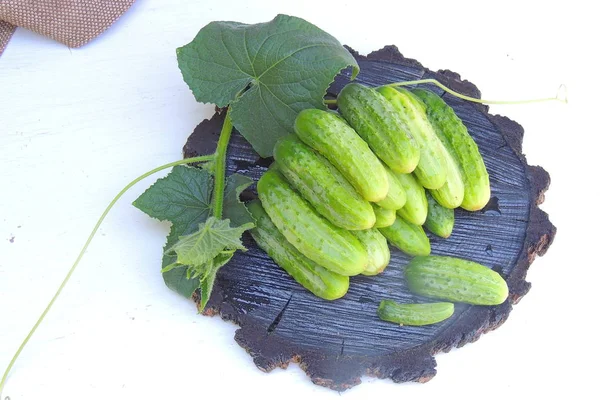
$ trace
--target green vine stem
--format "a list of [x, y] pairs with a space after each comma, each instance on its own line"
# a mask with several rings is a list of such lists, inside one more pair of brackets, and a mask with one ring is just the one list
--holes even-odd
[[[396, 82], [380, 86], [381, 87], [397, 87], [422, 84], [433, 84], [454, 96], [470, 102], [485, 104], [495, 104], [500, 105], [536, 103], [550, 101], [558, 101], [568, 104], [567, 93], [567, 87], [563, 84], [560, 85], [555, 96], [553, 97], [535, 99], [531, 99], [512, 101], [508, 101], [488, 100], [475, 98], [462, 94], [451, 89], [434, 79], [423, 79], [419, 80]], [[324, 105], [337, 105], [337, 100], [335, 99], [324, 99]]]
[[[179, 165], [186, 164], [209, 161], [214, 159], [216, 155], [206, 155], [180, 160], [163, 165], [153, 169], [145, 173], [132, 181], [119, 192], [112, 200], [101, 215], [72, 266], [56, 292], [49, 303], [15, 353], [5, 371], [0, 382], [0, 398], [8, 376], [18, 357], [45, 317], [69, 280], [82, 258], [88, 247], [108, 213], [119, 199], [133, 186], [147, 177], [165, 169]], [[220, 148], [227, 144], [221, 145], [221, 138], [217, 150], [217, 157]], [[222, 209], [223, 189], [220, 194]], [[220, 179], [224, 179], [224, 167], [223, 170], [223, 177]], [[224, 162], [221, 157], [221, 161], [222, 165]], [[223, 154], [226, 150], [221, 150]], [[215, 189], [217, 188], [215, 182]]]
[[555, 96], [553, 97], [533, 99], [510, 101], [506, 101], [488, 100], [475, 98], [464, 95], [451, 89], [434, 79], [422, 79], [418, 80], [390, 83], [392, 84], [381, 85], [384, 87], [396, 87], [429, 83], [437, 86], [456, 97], [472, 102], [486, 104], [496, 104], [500, 105], [513, 104], [522, 104], [535, 103], [549, 101], [560, 101], [564, 103], [568, 103], [566, 89], [566, 85], [560, 85]]
[[212, 204], [213, 216], [218, 219], [222, 219], [225, 181], [226, 161], [227, 148], [231, 137], [233, 127], [228, 108], [218, 142], [214, 160], [215, 164], [214, 170], [215, 177]]

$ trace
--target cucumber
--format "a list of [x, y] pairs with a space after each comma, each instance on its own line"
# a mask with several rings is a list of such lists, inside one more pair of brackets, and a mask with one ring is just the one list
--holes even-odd
[[335, 167], [325, 158], [304, 143], [295, 135], [289, 135], [278, 140], [275, 145], [273, 154], [279, 170], [293, 187], [323, 216], [336, 226], [349, 230], [359, 230], [372, 228], [375, 222], [375, 215], [372, 207], [368, 201], [363, 198]]
[[376, 221], [373, 228], [380, 228], [389, 226], [393, 224], [396, 219], [396, 211], [394, 210], [385, 209], [380, 207], [376, 204], [372, 204], [373, 209], [376, 217]]
[[326, 219], [317, 213], [315, 209], [295, 191], [291, 187], [281, 174], [275, 170], [269, 170], [258, 180], [257, 191], [263, 207], [274, 224], [288, 241], [304, 255], [318, 264], [336, 273], [347, 276], [358, 275], [365, 269], [368, 259], [366, 251], [357, 239], [350, 232], [335, 226]]
[[255, 227], [249, 232], [258, 245], [262, 249], [283, 269], [301, 285], [315, 295], [326, 300], [332, 300], [344, 297], [349, 287], [349, 278], [330, 271], [302, 255], [295, 247], [290, 244], [272, 222], [259, 201], [255, 200], [246, 205], [255, 220]]
[[388, 266], [390, 259], [390, 251], [386, 239], [376, 228], [366, 230], [356, 231], [352, 232], [361, 243], [366, 250], [368, 255], [368, 261], [366, 269], [361, 273], [364, 275], [376, 275], [382, 272]]
[[376, 204], [382, 208], [392, 210], [397, 210], [401, 208], [405, 205], [406, 201], [406, 194], [404, 189], [402, 185], [391, 170], [387, 166], [383, 166], [386, 168], [387, 176], [388, 176], [389, 190], [387, 196], [382, 200], [376, 203]]
[[418, 164], [414, 171], [414, 174], [423, 187], [430, 189], [437, 189], [442, 187], [446, 181], [447, 173], [447, 169], [445, 151], [442, 144], [437, 136], [428, 120], [424, 104], [415, 96], [407, 90], [403, 88], [393, 88], [388, 86], [378, 87], [377, 91], [390, 102], [399, 115], [418, 145], [420, 150], [420, 156]]
[[447, 256], [430, 256], [428, 257], [416, 257], [411, 260], [404, 272], [409, 289], [416, 294], [444, 300], [480, 305], [497, 305], [503, 303], [507, 298], [509, 292], [507, 284], [498, 273], [482, 265], [475, 262]]
[[420, 225], [413, 224], [404, 220], [402, 217], [397, 217], [394, 223], [390, 226], [378, 229], [386, 237], [389, 242], [407, 255], [416, 256], [425, 256], [431, 254], [431, 248], [429, 239]]
[[448, 170], [446, 183], [440, 189], [431, 190], [431, 193], [438, 203], [447, 208], [453, 209], [459, 207], [464, 200], [465, 189], [460, 168], [456, 159], [451, 154], [444, 144], [444, 151], [447, 162], [447, 166]]
[[477, 145], [469, 133], [466, 127], [451, 107], [446, 104], [441, 97], [430, 91], [422, 89], [416, 89], [412, 92], [423, 101], [427, 108], [427, 114], [438, 135], [452, 156], [456, 160], [459, 167], [464, 185], [464, 198], [460, 206], [466, 210], [473, 211], [482, 209], [488, 202], [490, 198], [490, 188], [489, 175]]
[[434, 199], [430, 193], [427, 193], [428, 207], [428, 213], [424, 225], [429, 231], [438, 236], [443, 238], [447, 238], [451, 235], [453, 228], [455, 219], [454, 210], [442, 206]]
[[396, 212], [407, 221], [417, 225], [422, 225], [426, 220], [428, 209], [428, 205], [425, 190], [414, 177], [412, 174], [395, 174], [395, 175], [404, 188], [406, 195], [406, 202], [403, 208], [400, 209]]
[[391, 300], [382, 300], [378, 308], [377, 313], [380, 319], [402, 325], [419, 326], [434, 324], [447, 319], [453, 315], [454, 311], [454, 304], [447, 302], [416, 304], [417, 303], [399, 304]]
[[366, 142], [347, 124], [341, 121], [341, 118], [329, 112], [316, 109], [305, 109], [299, 113], [295, 120], [294, 129], [299, 138], [306, 144], [328, 159], [366, 200], [373, 202], [379, 201], [385, 198], [388, 192], [389, 186], [386, 172], [382, 164], [373, 153]]
[[355, 83], [350, 83], [343, 88], [337, 98], [338, 108], [342, 115], [361, 137], [366, 141], [377, 156], [394, 171], [400, 173], [408, 173], [413, 171], [417, 166], [420, 154], [419, 147], [398, 113], [386, 99], [374, 89]]

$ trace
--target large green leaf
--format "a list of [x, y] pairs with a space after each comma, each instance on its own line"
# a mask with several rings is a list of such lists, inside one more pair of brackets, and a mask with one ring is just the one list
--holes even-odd
[[232, 123], [262, 157], [271, 156], [274, 144], [278, 138], [293, 132], [293, 124], [298, 112], [307, 108], [324, 108], [323, 97], [329, 85], [340, 70], [348, 66], [353, 66], [353, 78], [358, 72], [358, 65], [350, 53], [332, 36], [301, 18], [279, 15], [270, 22], [251, 25], [234, 22], [212, 22], [202, 28], [192, 42], [177, 49], [177, 58], [183, 77], [198, 101], [206, 103], [214, 103], [221, 108], [230, 104]]

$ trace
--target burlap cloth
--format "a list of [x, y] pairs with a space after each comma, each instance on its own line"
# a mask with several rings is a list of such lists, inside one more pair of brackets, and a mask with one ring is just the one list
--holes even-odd
[[4, 50], [17, 26], [25, 28], [63, 43], [70, 47], [79, 47], [85, 44], [103, 32], [113, 23], [132, 5], [135, 0], [0, 0], [0, 56]]

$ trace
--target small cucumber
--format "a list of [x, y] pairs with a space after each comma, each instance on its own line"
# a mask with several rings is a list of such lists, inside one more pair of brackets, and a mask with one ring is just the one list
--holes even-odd
[[394, 173], [386, 166], [385, 166], [388, 178], [389, 186], [389, 190], [387, 196], [382, 200], [376, 203], [376, 204], [382, 208], [392, 210], [397, 210], [401, 208], [405, 205], [406, 201], [406, 194], [404, 189], [402, 185], [396, 177]]
[[305, 109], [298, 114], [295, 121], [294, 129], [299, 138], [305, 143], [330, 161], [362, 196], [367, 200], [373, 202], [379, 201], [385, 198], [388, 192], [389, 186], [386, 172], [382, 164], [373, 153], [366, 142], [347, 124], [342, 121], [340, 117], [330, 112], [314, 109]]
[[366, 251], [359, 241], [350, 232], [335, 226], [326, 219], [317, 213], [315, 209], [295, 191], [291, 187], [281, 174], [275, 170], [268, 170], [259, 180], [257, 186], [258, 195], [265, 210], [274, 224], [288, 241], [305, 256], [320, 265], [338, 274], [348, 276], [357, 275], [364, 271], [368, 260]]
[[454, 210], [442, 206], [434, 199], [430, 193], [427, 193], [428, 207], [428, 211], [427, 218], [424, 225], [429, 231], [438, 236], [443, 238], [447, 238], [451, 235], [453, 228], [455, 219]]
[[406, 202], [403, 208], [400, 209], [396, 212], [407, 221], [417, 225], [422, 225], [426, 220], [428, 209], [428, 205], [425, 190], [419, 183], [412, 174], [395, 174], [405, 190], [406, 196]]
[[305, 288], [318, 297], [328, 300], [338, 299], [345, 295], [349, 287], [349, 278], [330, 271], [302, 255], [295, 247], [290, 244], [272, 222], [259, 201], [255, 200], [247, 204], [248, 209], [257, 223], [250, 233], [258, 245], [262, 249], [283, 269]]
[[373, 228], [380, 228], [389, 226], [393, 224], [396, 219], [396, 211], [394, 210], [385, 209], [380, 207], [376, 204], [372, 204], [373, 209], [376, 217], [376, 221]]
[[366, 269], [361, 273], [364, 275], [376, 275], [382, 272], [388, 266], [390, 259], [390, 251], [385, 238], [377, 229], [373, 228], [366, 230], [354, 231], [352, 232], [361, 243], [366, 250], [368, 255], [368, 261]]
[[394, 88], [387, 86], [383, 86], [376, 89], [380, 94], [389, 101], [408, 128], [410, 133], [418, 144], [420, 151], [419, 163], [414, 171], [416, 177], [423, 187], [430, 189], [437, 189], [442, 187], [446, 181], [447, 173], [447, 163], [443, 146], [428, 120], [424, 104], [415, 96], [407, 90], [403, 88]]
[[304, 143], [295, 135], [289, 135], [278, 140], [275, 145], [273, 154], [279, 170], [293, 187], [323, 216], [336, 226], [350, 230], [370, 229], [375, 224], [375, 215], [369, 202], [363, 198], [336, 168], [325, 158]]
[[404, 173], [412, 172], [417, 166], [420, 154], [418, 145], [399, 115], [392, 105], [380, 94], [374, 89], [355, 83], [350, 83], [341, 90], [337, 99], [338, 108], [342, 115], [361, 137], [366, 141], [377, 156], [395, 172]]
[[382, 300], [378, 308], [377, 313], [380, 319], [402, 325], [417, 326], [423, 326], [437, 323], [447, 319], [453, 315], [454, 311], [454, 304], [446, 302], [430, 303], [417, 304], [415, 303], [399, 304], [391, 300]]
[[378, 229], [386, 237], [389, 242], [407, 255], [416, 256], [425, 256], [431, 254], [431, 248], [429, 239], [421, 226], [406, 221], [401, 217], [397, 217], [394, 223], [390, 226]]
[[407, 281], [409, 289], [416, 294], [450, 301], [481, 305], [498, 305], [505, 301], [509, 292], [507, 284], [498, 273], [482, 265], [472, 261], [446, 256], [431, 256], [427, 257], [414, 257], [403, 272]]
[[469, 133], [466, 127], [451, 107], [446, 104], [443, 99], [433, 92], [422, 89], [416, 89], [412, 91], [426, 104], [428, 118], [436, 130], [436, 132], [451, 154], [457, 162], [460, 169], [464, 186], [464, 198], [460, 206], [466, 210], [473, 211], [482, 209], [488, 202], [490, 198], [490, 188], [489, 175], [477, 145]]

